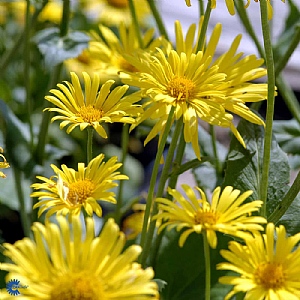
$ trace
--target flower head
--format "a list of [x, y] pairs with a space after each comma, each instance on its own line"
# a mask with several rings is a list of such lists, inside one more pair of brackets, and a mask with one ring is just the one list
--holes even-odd
[[83, 94], [78, 76], [73, 72], [71, 72], [71, 83], [66, 81], [62, 84], [57, 84], [59, 89], [53, 89], [49, 91], [54, 95], [44, 97], [58, 107], [52, 108], [48, 108], [49, 111], [53, 111], [61, 114], [52, 118], [52, 122], [56, 120], [63, 120], [60, 124], [60, 129], [68, 125], [67, 133], [70, 133], [75, 127], [79, 126], [80, 130], [84, 130], [87, 126], [92, 126], [102, 138], [107, 138], [106, 132], [101, 124], [118, 122], [125, 123], [132, 123], [136, 120], [134, 119], [141, 111], [140, 106], [133, 104], [141, 99], [136, 93], [123, 97], [129, 87], [125, 85], [114, 88], [111, 92], [110, 88], [115, 83], [112, 79], [107, 81], [100, 87], [100, 82], [99, 75], [94, 73], [92, 80], [86, 72], [82, 72], [85, 86], [85, 93]]
[[216, 231], [234, 236], [244, 238], [250, 235], [249, 231], [254, 231], [263, 230], [263, 226], [259, 225], [267, 222], [264, 218], [257, 216], [250, 216], [251, 213], [257, 211], [262, 204], [262, 201], [256, 200], [249, 203], [243, 203], [252, 193], [252, 191], [248, 191], [241, 194], [240, 190], [234, 189], [230, 186], [225, 187], [223, 191], [219, 187], [214, 190], [212, 197], [211, 204], [207, 199], [204, 193], [201, 189], [197, 188], [200, 193], [200, 199], [195, 193], [193, 189], [185, 184], [181, 186], [188, 198], [184, 197], [180, 192], [175, 189], [168, 189], [168, 193], [174, 198], [174, 202], [164, 198], [155, 199], [159, 204], [160, 213], [153, 218], [162, 221], [159, 231], [167, 227], [170, 229], [176, 227], [178, 231], [186, 227], [179, 240], [179, 246], [183, 246], [187, 237], [193, 232], [200, 233], [204, 232], [207, 236], [209, 244], [212, 248], [216, 248], [217, 242]]
[[263, 63], [263, 59], [258, 59], [253, 55], [242, 57], [243, 53], [236, 53], [242, 36], [236, 37], [228, 51], [223, 54], [213, 61], [216, 49], [221, 33], [221, 23], [216, 26], [205, 49], [197, 52], [198, 36], [194, 45], [196, 26], [191, 25], [184, 40], [180, 22], [175, 22], [176, 40], [176, 49], [169, 50], [167, 55], [159, 49], [157, 54], [148, 56], [144, 55], [137, 58], [126, 57], [139, 71], [134, 73], [130, 73], [130, 77], [122, 80], [126, 83], [140, 88], [144, 96], [149, 98], [144, 104], [144, 112], [137, 120], [135, 126], [148, 119], [156, 120], [156, 123], [146, 138], [145, 144], [163, 131], [172, 106], [176, 108], [172, 122], [182, 117], [184, 125], [184, 138], [187, 143], [191, 143], [196, 155], [200, 160], [200, 152], [198, 140], [198, 118], [210, 124], [229, 128], [241, 143], [245, 146], [244, 142], [233, 123], [233, 113], [238, 115], [253, 123], [263, 125], [263, 121], [246, 106], [246, 102], [256, 102], [267, 98], [267, 84], [253, 84], [249, 82], [266, 75], [266, 70], [258, 67]]
[[[127, 25], [131, 23], [132, 19], [128, 0], [92, 0], [94, 1], [86, 0], [79, 0], [83, 6], [83, 10], [87, 13], [87, 15], [99, 23], [99, 21], [109, 26], [115, 25], [119, 25], [120, 23], [124, 23]], [[150, 12], [147, 1], [143, 0], [133, 0], [139, 23], [145, 25]]]
[[[152, 53], [156, 52], [156, 48], [167, 48], [170, 44], [161, 37], [155, 38], [155, 32], [154, 28], [150, 28], [141, 35], [141, 45], [133, 22], [127, 28], [123, 22], [118, 27], [118, 32], [117, 34], [110, 28], [99, 24], [100, 35], [96, 31], [91, 33], [92, 38], [89, 44], [90, 57], [95, 60], [97, 59], [103, 63], [103, 67], [98, 69], [97, 71], [114, 77], [119, 76], [120, 71], [123, 72], [134, 72], [138, 70], [134, 66], [130, 64], [126, 58], [127, 55], [132, 56], [137, 56], [139, 52], [143, 51], [148, 53]], [[121, 73], [122, 76], [125, 73]]]
[[[3, 154], [0, 154], [0, 158], [4, 161], [0, 161], [0, 169], [9, 168], [10, 166]], [[6, 176], [1, 170], [0, 172], [0, 177], [2, 178], [6, 178]], [[3, 149], [4, 148], [0, 147], [0, 153], [3, 153]]]
[[[232, 276], [224, 276], [219, 279], [221, 283], [235, 286], [232, 291], [225, 297], [225, 300], [230, 298], [238, 292], [242, 292], [246, 293], [245, 299], [264, 299], [268, 300], [277, 299], [284, 299], [295, 300], [300, 299], [300, 247], [294, 249], [300, 240], [300, 233], [293, 236], [287, 237], [285, 228], [281, 225], [275, 228], [274, 224], [270, 223], [267, 226], [265, 235], [256, 233], [252, 237], [245, 240], [245, 245], [234, 241], [229, 242], [229, 250], [221, 250], [221, 254], [228, 262], [221, 263], [216, 267], [220, 270], [230, 270], [239, 274]], [[275, 241], [274, 235], [276, 232], [277, 240]]]
[[36, 177], [44, 182], [42, 183], [34, 183], [31, 187], [39, 191], [34, 191], [30, 197], [39, 197], [39, 202], [34, 205], [34, 209], [39, 207], [39, 216], [47, 209], [46, 218], [56, 212], [63, 215], [78, 215], [83, 207], [90, 217], [95, 212], [98, 216], [102, 216], [102, 209], [96, 200], [108, 201], [116, 204], [115, 193], [109, 190], [119, 185], [114, 181], [128, 179], [127, 175], [123, 175], [115, 171], [123, 164], [117, 163], [117, 157], [112, 157], [106, 162], [103, 161], [105, 155], [101, 154], [96, 157], [85, 167], [84, 163], [78, 163], [78, 172], [62, 164], [61, 170], [54, 165], [50, 165], [56, 174], [49, 179], [41, 176]]
[[13, 245], [5, 243], [4, 255], [13, 262], [1, 264], [2, 269], [9, 272], [7, 280], [11, 278], [17, 278], [30, 288], [23, 289], [20, 299], [74, 300], [117, 299], [158, 299], [157, 285], [152, 280], [154, 274], [152, 268], [142, 269], [139, 264], [134, 262], [141, 252], [140, 246], [136, 245], [131, 246], [122, 253], [125, 242], [124, 234], [120, 232], [113, 219], [109, 219], [105, 225], [99, 237], [95, 237], [95, 226], [92, 218], [86, 218], [86, 229], [79, 218], [73, 217], [71, 225], [63, 216], [57, 216], [57, 224], [47, 222], [45, 226], [40, 223], [34, 223], [32, 229], [35, 239], [24, 238]]

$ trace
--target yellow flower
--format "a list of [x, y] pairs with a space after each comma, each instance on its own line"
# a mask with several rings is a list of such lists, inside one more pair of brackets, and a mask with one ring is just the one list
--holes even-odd
[[110, 91], [111, 86], [116, 82], [112, 80], [107, 81], [100, 87], [100, 82], [99, 75], [94, 73], [92, 80], [86, 72], [82, 73], [84, 78], [85, 90], [85, 94], [83, 94], [78, 76], [73, 72], [71, 72], [71, 83], [66, 81], [62, 84], [57, 84], [59, 89], [53, 89], [49, 91], [54, 95], [44, 97], [45, 99], [53, 103], [58, 108], [48, 108], [47, 110], [56, 112], [62, 115], [52, 117], [52, 122], [56, 120], [63, 120], [60, 124], [61, 129], [68, 125], [67, 133], [70, 133], [77, 125], [82, 130], [89, 126], [93, 127], [102, 138], [107, 138], [106, 132], [101, 123], [112, 123], [116, 122], [127, 123], [131, 123], [135, 122], [134, 118], [142, 111], [140, 106], [133, 104], [141, 99], [136, 93], [123, 97], [130, 86], [125, 85], [117, 87]]
[[[124, 23], [127, 25], [131, 24], [132, 19], [128, 0], [92, 0], [94, 1], [86, 0], [80, 0], [83, 8], [87, 15], [98, 22], [104, 23], [109, 26], [115, 25], [119, 25], [120, 23]], [[149, 7], [147, 1], [143, 0], [133, 0], [133, 1], [139, 22], [144, 26], [147, 22], [147, 18], [150, 13]]]
[[246, 106], [245, 102], [256, 102], [267, 98], [267, 84], [256, 84], [249, 82], [266, 75], [266, 70], [258, 67], [263, 63], [263, 59], [257, 59], [255, 55], [246, 56], [242, 58], [242, 53], [236, 53], [242, 35], [236, 37], [229, 50], [220, 56], [215, 61], [211, 59], [215, 56], [215, 52], [221, 33], [221, 24], [216, 25], [204, 51], [197, 51], [199, 33], [195, 39], [196, 25], [190, 27], [184, 40], [180, 22], [175, 22], [176, 40], [176, 49], [169, 50], [167, 56], [159, 49], [157, 55], [142, 55], [138, 57], [126, 57], [140, 72], [129, 73], [130, 77], [123, 79], [123, 82], [140, 88], [143, 96], [148, 97], [144, 105], [145, 112], [136, 120], [135, 126], [148, 119], [158, 120], [146, 138], [145, 144], [163, 131], [172, 106], [176, 108], [172, 122], [183, 117], [184, 129], [184, 138], [187, 143], [191, 143], [196, 155], [200, 160], [200, 152], [198, 140], [198, 117], [210, 124], [229, 128], [241, 143], [245, 146], [244, 142], [234, 125], [232, 112], [253, 123], [263, 125], [263, 121]]
[[[219, 281], [224, 284], [233, 285], [233, 290], [224, 299], [229, 299], [238, 292], [242, 292], [246, 293], [245, 299], [256, 299], [265, 300], [282, 299], [295, 300], [300, 299], [300, 248], [295, 248], [300, 239], [300, 233], [293, 236], [287, 237], [285, 228], [281, 225], [275, 228], [274, 224], [268, 223], [265, 234], [257, 234], [245, 240], [245, 246], [232, 240], [229, 244], [229, 250], [221, 250], [221, 254], [228, 262], [221, 263], [216, 267], [220, 270], [230, 270], [240, 274], [233, 276], [225, 276], [220, 278]], [[277, 237], [275, 241], [274, 233]]]
[[144, 204], [134, 204], [132, 208], [133, 212], [132, 214], [125, 218], [123, 222], [122, 223], [122, 230], [125, 234], [128, 240], [135, 239], [142, 231], [144, 217], [146, 205]]
[[[0, 158], [4, 160], [2, 161], [0, 161], [0, 169], [2, 169], [9, 168], [10, 166], [3, 154], [0, 154]], [[6, 178], [6, 176], [1, 170], [0, 172], [0, 177], [2, 178]], [[4, 148], [0, 147], [0, 153], [3, 153], [3, 149]]]
[[51, 167], [56, 175], [49, 179], [41, 176], [36, 177], [44, 182], [42, 183], [34, 183], [31, 187], [38, 191], [34, 191], [30, 197], [38, 197], [40, 201], [34, 205], [34, 209], [39, 207], [38, 217], [47, 209], [46, 217], [56, 213], [64, 215], [78, 215], [83, 207], [90, 217], [94, 211], [98, 216], [102, 216], [102, 210], [97, 200], [106, 201], [116, 203], [115, 192], [107, 191], [119, 185], [114, 181], [128, 179], [127, 175], [123, 175], [116, 171], [123, 164], [117, 163], [117, 157], [112, 157], [106, 162], [103, 161], [105, 155], [101, 154], [96, 157], [85, 167], [84, 163], [78, 163], [78, 172], [62, 164], [61, 169], [52, 164]]
[[248, 237], [251, 234], [247, 231], [253, 231], [264, 230], [260, 224], [267, 223], [264, 218], [257, 216], [248, 216], [253, 212], [258, 211], [263, 201], [257, 200], [244, 204], [242, 203], [253, 193], [250, 190], [241, 194], [240, 190], [234, 189], [230, 186], [225, 187], [223, 191], [219, 187], [214, 190], [212, 197], [211, 204], [207, 199], [204, 193], [200, 188], [196, 188], [200, 193], [200, 198], [196, 195], [194, 191], [190, 186], [183, 184], [182, 187], [187, 197], [184, 197], [180, 192], [175, 189], [168, 189], [168, 193], [176, 200], [174, 202], [164, 198], [157, 198], [156, 200], [159, 204], [160, 213], [153, 218], [162, 222], [159, 231], [167, 227], [170, 229], [176, 227], [178, 231], [186, 227], [179, 240], [179, 246], [183, 246], [188, 236], [193, 232], [200, 233], [204, 232], [207, 236], [209, 244], [212, 248], [216, 248], [217, 244], [217, 238], [216, 231], [242, 238]]
[[24, 285], [29, 287], [22, 289], [22, 295], [18, 295], [19, 299], [71, 300], [118, 299], [158, 299], [158, 291], [157, 284], [151, 281], [154, 275], [152, 268], [142, 269], [139, 263], [134, 262], [141, 252], [141, 247], [137, 245], [132, 245], [123, 252], [125, 241], [124, 234], [120, 232], [113, 219], [109, 219], [105, 225], [99, 237], [95, 237], [95, 226], [92, 218], [86, 218], [86, 226], [82, 225], [80, 218], [72, 218], [72, 225], [64, 218], [58, 215], [56, 224], [48, 222], [44, 225], [36, 222], [32, 227], [34, 239], [25, 238], [12, 245], [4, 242], [4, 254], [13, 262], [1, 264], [1, 269], [9, 272], [6, 280], [17, 278]]
[[[108, 27], [101, 25], [99, 27], [100, 35], [94, 31], [91, 33], [92, 39], [89, 44], [90, 58], [101, 61], [104, 65], [100, 68], [98, 67], [96, 71], [119, 78], [120, 72], [124, 71], [133, 72], [138, 71], [135, 67], [129, 63], [125, 57], [128, 55], [133, 57], [138, 55], [142, 50], [148, 53], [152, 53], [156, 52], [156, 48], [162, 47], [164, 49], [171, 45], [161, 37], [155, 38], [155, 32], [154, 28], [149, 29], [143, 33], [141, 37], [142, 41], [142, 47], [140, 44], [138, 36], [135, 27], [133, 23], [127, 28], [124, 23], [121, 23], [118, 28], [118, 34], [115, 33]], [[122, 76], [125, 73], [121, 73]]]

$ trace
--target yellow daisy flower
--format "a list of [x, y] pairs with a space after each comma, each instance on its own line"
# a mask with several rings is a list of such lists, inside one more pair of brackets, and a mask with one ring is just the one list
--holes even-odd
[[[88, 17], [90, 17], [98, 22], [104, 23], [109, 26], [118, 25], [121, 23], [125, 23], [127, 25], [131, 24], [132, 19], [128, 0], [92, 0], [94, 1], [86, 0], [81, 0], [80, 2], [82, 6]], [[144, 25], [147, 23], [147, 18], [150, 14], [150, 10], [148, 4], [146, 0], [134, 0], [133, 2], [138, 19], [141, 24]]]
[[220, 24], [216, 25], [204, 51], [197, 51], [195, 46], [198, 42], [199, 34], [195, 38], [196, 24], [190, 27], [184, 40], [180, 22], [175, 22], [176, 40], [176, 49], [169, 50], [167, 56], [159, 48], [156, 55], [133, 57], [126, 56], [129, 61], [140, 72], [129, 73], [130, 77], [123, 79], [123, 82], [140, 88], [143, 96], [148, 97], [144, 105], [145, 112], [136, 120], [135, 126], [148, 119], [158, 120], [146, 138], [145, 144], [163, 131], [172, 106], [176, 107], [173, 122], [183, 116], [184, 128], [184, 138], [187, 143], [191, 143], [196, 155], [200, 160], [200, 152], [198, 140], [198, 117], [210, 124], [229, 128], [241, 143], [245, 146], [244, 142], [234, 125], [232, 113], [237, 114], [253, 123], [263, 125], [263, 121], [246, 106], [245, 102], [256, 102], [267, 98], [267, 84], [255, 84], [249, 82], [266, 75], [266, 70], [258, 67], [263, 63], [263, 59], [257, 59], [255, 55], [246, 56], [242, 58], [242, 53], [236, 53], [242, 35], [236, 37], [229, 50], [213, 61], [222, 29]]
[[[0, 158], [4, 161], [0, 161], [0, 169], [2, 169], [9, 168], [10, 166], [3, 154], [0, 154]], [[1, 170], [0, 172], [0, 177], [2, 178], [6, 178], [6, 176]], [[3, 153], [4, 152], [2, 147], [0, 147], [0, 153]]]
[[141, 50], [135, 26], [132, 22], [129, 27], [126, 27], [124, 23], [121, 23], [118, 28], [118, 32], [117, 34], [108, 27], [101, 25], [99, 27], [100, 35], [94, 31], [90, 34], [92, 39], [89, 44], [90, 57], [95, 60], [100, 60], [104, 65], [101, 69], [96, 67], [98, 72], [104, 73], [110, 76], [117, 77], [124, 74], [119, 72], [125, 71], [134, 72], [138, 70], [132, 65], [128, 61], [125, 57], [128, 55], [133, 57], [138, 55], [142, 50], [148, 53], [152, 53], [156, 52], [156, 48], [163, 48], [165, 52], [166, 48], [170, 47], [170, 43], [161, 37], [155, 39], [155, 29], [151, 28], [144, 32], [141, 37], [143, 46]]
[[115, 181], [128, 179], [127, 175], [123, 175], [115, 171], [123, 165], [117, 162], [117, 157], [112, 157], [106, 162], [103, 161], [105, 155], [101, 154], [96, 157], [85, 167], [84, 163], [78, 163], [78, 171], [68, 167], [63, 164], [60, 169], [54, 165], [51, 166], [55, 174], [50, 179], [40, 176], [36, 176], [44, 183], [34, 183], [31, 187], [35, 190], [30, 197], [39, 197], [39, 202], [35, 204], [33, 208], [39, 208], [38, 217], [47, 210], [46, 218], [55, 213], [66, 215], [78, 215], [83, 207], [90, 217], [94, 211], [98, 216], [102, 216], [102, 210], [97, 200], [106, 201], [116, 203], [115, 192], [107, 191], [119, 185]]
[[[280, 299], [296, 300], [300, 299], [300, 247], [295, 248], [300, 240], [300, 233], [293, 236], [287, 237], [285, 228], [281, 225], [275, 228], [274, 224], [268, 223], [265, 234], [257, 234], [245, 240], [245, 246], [235, 241], [229, 242], [229, 250], [221, 250], [221, 255], [229, 262], [220, 263], [216, 268], [220, 270], [231, 270], [241, 275], [233, 276], [225, 276], [220, 278], [219, 281], [224, 284], [233, 285], [233, 289], [225, 298], [225, 300], [229, 299], [238, 292], [242, 292], [246, 293], [245, 299], [269, 300]], [[274, 238], [274, 233], [276, 233], [277, 239]]]
[[99, 75], [95, 73], [92, 79], [86, 72], [82, 72], [85, 86], [85, 94], [83, 94], [78, 76], [73, 72], [71, 72], [71, 83], [65, 80], [64, 84], [57, 84], [59, 89], [53, 89], [49, 91], [54, 95], [44, 97], [45, 99], [53, 103], [57, 108], [47, 108], [47, 110], [59, 113], [61, 115], [53, 117], [51, 121], [62, 120], [60, 124], [61, 129], [68, 125], [67, 133], [70, 133], [75, 127], [79, 126], [80, 130], [84, 130], [87, 126], [92, 126], [102, 138], [107, 138], [106, 132], [101, 123], [112, 123], [116, 122], [127, 123], [131, 123], [135, 122], [135, 118], [142, 110], [139, 105], [133, 104], [140, 100], [140, 96], [136, 93], [123, 97], [130, 86], [125, 85], [114, 88], [112, 92], [110, 89], [115, 82], [114, 80], [108, 80], [100, 87], [100, 82]]
[[66, 219], [58, 215], [56, 224], [48, 222], [44, 225], [36, 222], [32, 227], [34, 239], [25, 238], [12, 245], [4, 242], [4, 255], [13, 262], [1, 264], [1, 269], [9, 272], [6, 280], [17, 277], [20, 282], [29, 287], [23, 289], [19, 299], [75, 300], [114, 299], [158, 299], [158, 288], [156, 283], [151, 281], [154, 275], [152, 268], [143, 269], [135, 261], [141, 252], [141, 247], [137, 245], [130, 246], [123, 252], [125, 241], [124, 234], [120, 232], [118, 225], [110, 218], [105, 225], [99, 237], [95, 237], [95, 226], [92, 218], [86, 218], [86, 226], [82, 225], [80, 218], [72, 218], [72, 225]]
[[242, 238], [248, 237], [252, 231], [264, 230], [260, 224], [266, 223], [266, 219], [259, 216], [248, 216], [253, 212], [257, 211], [262, 204], [262, 201], [256, 200], [249, 203], [242, 203], [253, 193], [250, 190], [241, 194], [240, 190], [234, 189], [230, 186], [225, 187], [222, 193], [220, 186], [213, 191], [211, 204], [207, 199], [204, 193], [200, 188], [196, 188], [200, 194], [200, 198], [196, 195], [194, 191], [190, 186], [183, 184], [182, 187], [187, 197], [183, 196], [180, 192], [175, 189], [168, 189], [168, 193], [176, 200], [174, 202], [164, 198], [157, 198], [158, 205], [161, 212], [153, 218], [162, 222], [162, 224], [159, 228], [160, 231], [167, 227], [170, 229], [176, 227], [178, 231], [184, 228], [186, 228], [180, 237], [179, 242], [180, 247], [183, 246], [188, 236], [193, 232], [200, 233], [204, 232], [207, 236], [209, 245], [215, 249], [217, 245], [217, 238], [216, 231]]

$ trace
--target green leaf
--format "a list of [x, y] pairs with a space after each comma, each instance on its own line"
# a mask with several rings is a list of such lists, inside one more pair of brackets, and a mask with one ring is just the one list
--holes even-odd
[[[260, 190], [260, 184], [262, 175], [263, 159], [264, 128], [244, 120], [239, 122], [238, 130], [243, 138], [247, 147], [246, 149], [241, 145], [235, 137], [232, 138], [229, 151], [223, 186], [227, 186], [230, 185], [244, 192], [251, 189], [253, 193], [249, 199], [252, 200], [261, 199]], [[287, 156], [281, 149], [273, 136], [271, 147], [271, 161], [269, 171], [269, 178], [267, 211], [269, 215], [281, 200], [283, 196], [287, 191], [290, 177], [290, 170]]]
[[282, 149], [287, 153], [292, 154], [300, 154], [300, 124], [294, 119], [290, 120], [284, 121], [274, 121], [273, 130], [277, 140]]
[[22, 170], [26, 169], [26, 165], [30, 162], [31, 158], [30, 148], [29, 144], [30, 138], [30, 134], [28, 125], [20, 121], [17, 117], [7, 105], [4, 101], [0, 100], [0, 112], [5, 122], [5, 131], [6, 153], [6, 157], [9, 161], [12, 164], [19, 169]]
[[81, 54], [82, 51], [88, 47], [88, 43], [90, 39], [85, 33], [78, 31], [73, 31], [69, 32], [66, 36], [60, 37], [58, 28], [48, 28], [41, 31], [35, 36], [33, 40], [37, 45], [40, 51], [44, 55], [46, 67], [51, 68], [67, 59], [76, 57]]
[[[201, 234], [194, 233], [189, 236], [181, 249], [178, 244], [180, 233], [174, 229], [170, 231], [165, 231], [157, 257], [154, 266], [155, 276], [168, 283], [161, 293], [161, 299], [166, 300], [199, 300], [204, 299], [205, 285], [205, 265], [203, 247], [203, 239]], [[218, 233], [218, 244], [217, 249], [210, 249], [211, 261], [211, 281], [212, 291], [211, 300], [216, 300], [223, 299], [231, 288], [230, 286], [221, 286], [217, 284], [219, 277], [225, 275], [226, 272], [216, 270], [216, 264], [225, 260], [219, 254], [220, 249], [226, 248], [229, 238]]]

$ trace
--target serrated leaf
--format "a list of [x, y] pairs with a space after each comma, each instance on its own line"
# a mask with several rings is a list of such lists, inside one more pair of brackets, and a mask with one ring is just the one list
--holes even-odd
[[300, 154], [300, 124], [294, 119], [290, 120], [284, 121], [274, 121], [273, 130], [277, 140], [282, 149], [287, 153], [292, 154]]
[[67, 59], [76, 57], [81, 54], [82, 51], [88, 47], [88, 43], [90, 39], [88, 35], [82, 32], [78, 31], [73, 31], [69, 32], [66, 36], [60, 37], [58, 28], [48, 28], [41, 31], [35, 36], [33, 40], [37, 45], [40, 51], [44, 55], [46, 67], [51, 68]]
[[[231, 185], [243, 192], [251, 189], [253, 193], [249, 199], [252, 200], [261, 199], [260, 186], [262, 176], [263, 158], [264, 128], [243, 120], [239, 122], [238, 130], [243, 138], [247, 147], [246, 149], [239, 143], [234, 136], [231, 140], [227, 163], [225, 171], [225, 176], [223, 186]], [[287, 190], [290, 177], [290, 170], [287, 155], [281, 150], [273, 135], [271, 147], [271, 161], [269, 171], [269, 178], [267, 211], [269, 215], [281, 200]]]

